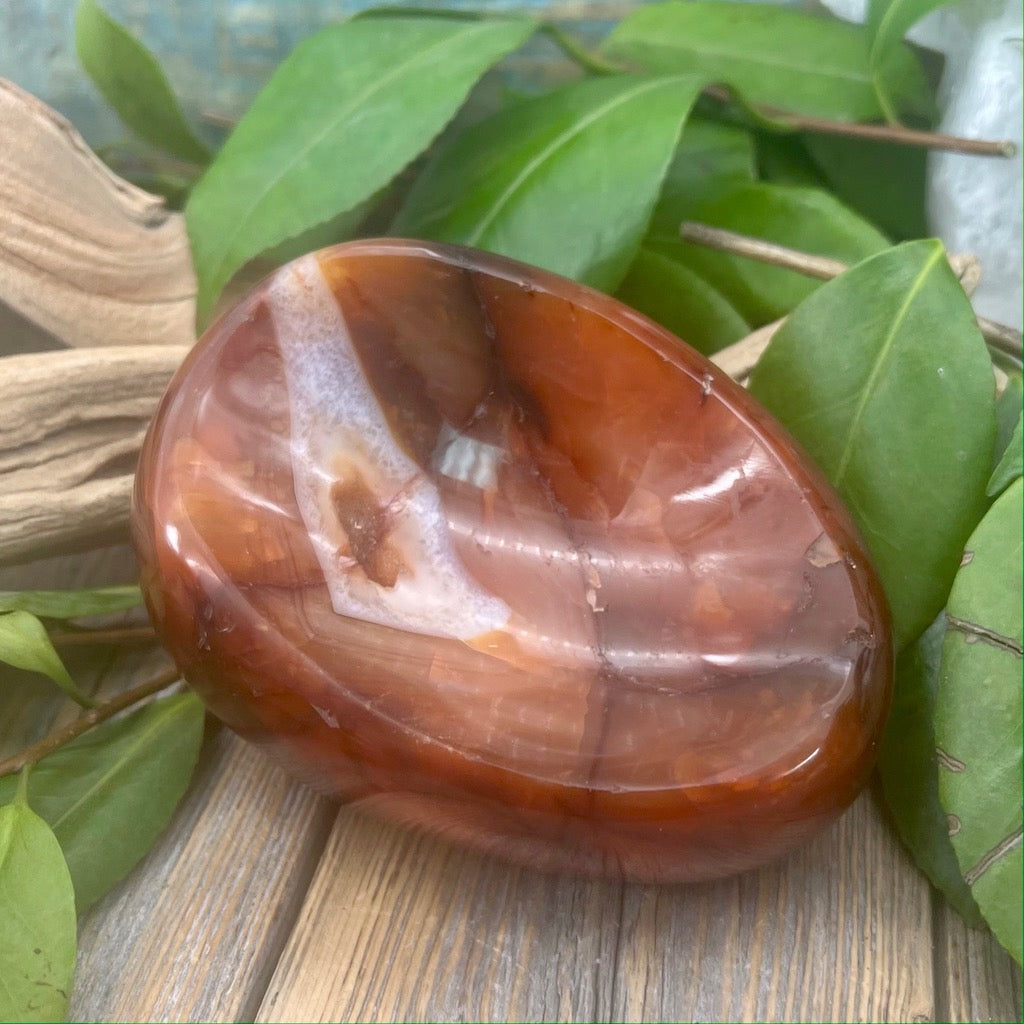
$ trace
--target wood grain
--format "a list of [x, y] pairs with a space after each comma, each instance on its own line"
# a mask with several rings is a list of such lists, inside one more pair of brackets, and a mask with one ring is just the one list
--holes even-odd
[[300, 916], [257, 1017], [260, 1021], [325, 1020], [597, 1020], [608, 1011], [611, 1001], [622, 885], [548, 876], [513, 867], [386, 824], [352, 810], [341, 812]]
[[937, 1020], [962, 1021], [1004, 1021], [1019, 1022], [1024, 1018], [1021, 969], [999, 945], [990, 932], [968, 928], [957, 914], [935, 893], [935, 920]]
[[0, 564], [23, 561], [35, 555], [69, 549], [119, 535], [126, 536], [134, 470], [141, 444], [154, 410], [171, 377], [188, 350], [186, 346], [132, 346], [121, 348], [52, 351], [0, 358], [0, 473], [4, 477], [0, 498]]
[[933, 1019], [930, 900], [927, 885], [893, 842], [869, 796], [864, 796], [830, 833], [780, 864], [736, 879], [699, 886], [655, 887], [544, 876], [479, 857], [346, 811], [340, 817], [258, 1017], [260, 1021], [391, 1020], [859, 1020], [916, 1021]]
[[165, 834], [128, 883], [112, 893], [88, 915], [80, 936], [80, 953], [71, 1010], [72, 1020], [233, 1020], [250, 1018], [272, 971], [327, 836], [334, 807], [272, 766], [262, 754], [223, 729], [208, 746], [192, 788]]
[[681, 1019], [766, 1021], [777, 1020], [912, 1021], [933, 1019], [930, 908], [927, 885], [894, 842], [870, 794], [864, 794], [832, 830], [778, 864], [708, 887], [698, 895], [648, 889], [632, 891], [623, 924], [636, 938], [624, 945], [632, 952], [621, 973], [620, 1000], [612, 1009], [612, 1017], [633, 1020]]
[[68, 344], [84, 346], [149, 343], [189, 345], [194, 341], [195, 281], [183, 216], [164, 209], [162, 201], [115, 176], [90, 149], [72, 125], [43, 102], [0, 78], [0, 121], [7, 139], [17, 139], [17, 145], [0, 145], [0, 299]]

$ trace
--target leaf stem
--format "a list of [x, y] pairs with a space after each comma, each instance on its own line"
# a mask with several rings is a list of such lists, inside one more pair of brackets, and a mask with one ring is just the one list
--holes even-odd
[[[679, 232], [684, 241], [792, 270], [822, 280], [829, 280], [848, 270], [848, 265], [830, 258], [810, 254], [774, 243], [704, 224], [688, 221], [681, 224]], [[990, 349], [1006, 356], [1020, 364], [1024, 355], [1021, 332], [983, 317], [976, 317], [978, 326]]]
[[20, 771], [15, 795], [14, 802], [20, 804], [24, 807], [28, 807], [28, 780], [31, 769], [30, 765], [26, 764]]
[[821, 280], [831, 280], [849, 268], [846, 263], [829, 258], [810, 254], [781, 245], [701, 223], [686, 221], [680, 227], [679, 234], [685, 241], [793, 270]]
[[35, 764], [44, 757], [68, 743], [98, 724], [110, 718], [121, 711], [172, 685], [180, 679], [180, 673], [174, 668], [165, 670], [152, 679], [133, 687], [98, 705], [68, 724], [54, 731], [35, 744], [0, 762], [0, 777], [21, 771], [25, 766]]
[[[800, 131], [885, 142], [973, 155], [1005, 158], [1016, 156], [1017, 146], [1011, 140], [995, 140], [973, 139], [909, 128], [899, 124], [879, 124], [835, 121], [829, 119], [796, 114], [765, 105], [751, 105], [750, 110], [757, 116], [764, 119], [763, 127], [774, 126], [778, 129]], [[723, 86], [708, 86], [702, 91], [709, 97], [723, 103], [734, 102], [735, 98], [731, 90]]]
[[151, 625], [107, 629], [91, 629], [55, 632], [50, 634], [50, 638], [55, 646], [78, 646], [98, 644], [129, 643], [144, 643], [156, 640], [156, 633]]
[[562, 50], [564, 54], [579, 65], [583, 70], [596, 75], [609, 75], [622, 74], [628, 69], [607, 60], [588, 50], [576, 39], [555, 23], [546, 21], [540, 24], [540, 32], [545, 35]]

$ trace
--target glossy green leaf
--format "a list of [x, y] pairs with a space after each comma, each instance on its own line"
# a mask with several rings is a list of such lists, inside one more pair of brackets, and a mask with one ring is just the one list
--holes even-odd
[[413, 187], [392, 229], [393, 233], [472, 245], [531, 263], [607, 290], [614, 289], [627, 271], [648, 223], [686, 116], [700, 88], [694, 78], [624, 76], [585, 80], [501, 112], [460, 134], [432, 160]]
[[[113, 719], [92, 729], [37, 763], [29, 779], [29, 800], [52, 828], [63, 850], [73, 880], [77, 905], [80, 914], [110, 889], [144, 856], [169, 820], [186, 789], [196, 763], [203, 734], [204, 713], [199, 699], [191, 693], [161, 698], [123, 718]], [[11, 777], [0, 779], [0, 802], [10, 796], [14, 782]]]
[[940, 763], [939, 796], [949, 818], [952, 844], [964, 876], [991, 930], [1020, 963], [1022, 956], [1022, 712], [1022, 545], [1024, 484], [1020, 478], [999, 497], [969, 539], [948, 603], [949, 628], [944, 642], [935, 715], [935, 731]]
[[[800, 250], [852, 264], [887, 247], [888, 241], [873, 227], [822, 190], [757, 182], [737, 186], [712, 202], [698, 204], [690, 214], [693, 220], [782, 244]], [[711, 283], [751, 324], [760, 325], [784, 315], [820, 286], [820, 282], [798, 273], [739, 256], [687, 243], [666, 234], [651, 233], [647, 245], [687, 266]]]
[[909, 240], [928, 236], [925, 206], [928, 149], [868, 140], [809, 134], [803, 137], [804, 144], [838, 198], [896, 240]]
[[0, 591], [0, 612], [16, 610], [24, 611], [43, 618], [68, 619], [109, 614], [134, 608], [142, 605], [142, 595], [138, 586], [130, 585], [63, 591]]
[[75, 684], [53, 646], [44, 626], [36, 616], [26, 611], [15, 610], [0, 614], [0, 661], [21, 669], [46, 675], [70, 697], [83, 706], [91, 705], [91, 700]]
[[246, 113], [193, 191], [185, 211], [199, 283], [199, 318], [204, 321], [222, 287], [245, 262], [267, 249], [357, 205], [382, 188], [434, 138], [455, 113], [476, 81], [492, 64], [523, 42], [534, 30], [534, 22], [523, 20], [460, 21], [424, 18], [383, 17], [355, 20], [327, 27], [300, 44], [282, 64]]
[[20, 798], [0, 808], [0, 1021], [61, 1021], [66, 1017], [76, 954], [76, 921], [72, 883], [61, 849], [49, 826]]
[[965, 540], [982, 513], [994, 433], [994, 390], [991, 363], [968, 301], [947, 262], [940, 242], [929, 240], [903, 244], [867, 260], [817, 290], [793, 312], [775, 336], [751, 377], [751, 391], [780, 419], [830, 477], [861, 529], [890, 600], [898, 650], [922, 633], [945, 604]]
[[920, 868], [968, 923], [974, 927], [982, 923], [980, 912], [961, 873], [949, 836], [947, 817], [939, 801], [934, 719], [935, 702], [946, 621], [942, 614], [915, 643], [906, 649], [897, 661], [892, 705], [880, 749], [879, 768], [883, 792], [898, 832]]
[[895, 98], [890, 94], [886, 71], [887, 65], [893, 52], [897, 50], [908, 30], [919, 20], [934, 10], [952, 3], [957, 0], [868, 0], [867, 7], [866, 25], [871, 38], [870, 63], [875, 84], [876, 94], [887, 117], [895, 119]]
[[1022, 433], [1021, 417], [1018, 413], [1017, 423], [1001, 457], [994, 470], [987, 487], [987, 492], [990, 497], [996, 496], [1024, 472], [1022, 468]]
[[[629, 62], [651, 72], [696, 74], [708, 81], [728, 83], [748, 101], [808, 115], [855, 120], [871, 119], [882, 114], [869, 61], [870, 38], [866, 29], [831, 18], [817, 17], [772, 4], [754, 4], [721, 0], [646, 4], [625, 18], [603, 43], [603, 54], [613, 60]], [[888, 94], [908, 110], [932, 111], [933, 105], [921, 67], [909, 49], [900, 45], [886, 55], [878, 73]]]
[[754, 143], [750, 133], [738, 128], [693, 117], [689, 119], [684, 128], [680, 143], [667, 170], [651, 220], [652, 231], [673, 236], [698, 204], [717, 199], [738, 185], [753, 181], [755, 177]]
[[758, 173], [762, 179], [773, 183], [822, 189], [826, 185], [820, 170], [811, 158], [801, 137], [796, 135], [782, 135], [759, 132], [756, 137]]
[[1021, 416], [1024, 393], [1020, 371], [1013, 371], [1008, 374], [1006, 384], [996, 403], [996, 437], [993, 452], [993, 469], [999, 463], [1009, 444]]
[[337, 244], [356, 237], [360, 226], [370, 213], [373, 203], [372, 199], [359, 204], [355, 207], [275, 246], [261, 254], [262, 259], [271, 264], [284, 264], [307, 253]]
[[659, 253], [642, 247], [616, 294], [619, 299], [655, 320], [701, 352], [710, 354], [746, 336], [750, 331], [750, 327], [724, 297], [707, 282], [687, 267]]
[[75, 24], [75, 42], [80, 61], [103, 95], [126, 125], [141, 138], [158, 148], [183, 160], [195, 163], [205, 163], [210, 157], [209, 149], [192, 133], [163, 72], [153, 55], [123, 27], [109, 17], [97, 0], [79, 0]]

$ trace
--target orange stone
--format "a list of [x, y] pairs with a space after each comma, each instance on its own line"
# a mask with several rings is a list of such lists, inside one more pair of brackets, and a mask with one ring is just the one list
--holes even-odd
[[147, 600], [156, 627], [186, 678], [230, 727], [273, 750], [297, 775], [320, 789], [436, 834], [540, 868], [665, 881], [705, 879], [762, 864], [811, 835], [852, 801], [870, 773], [892, 685], [892, 645], [885, 599], [858, 533], [832, 489], [767, 413], [711, 363], [638, 313], [576, 283], [484, 253], [425, 243], [379, 240], [347, 244], [304, 257], [278, 271], [208, 331], [177, 374], [150, 429], [137, 476], [133, 526]]

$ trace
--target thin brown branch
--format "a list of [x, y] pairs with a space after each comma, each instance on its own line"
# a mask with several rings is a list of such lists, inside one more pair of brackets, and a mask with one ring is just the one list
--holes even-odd
[[829, 280], [848, 270], [848, 265], [840, 261], [807, 253], [761, 239], [700, 223], [686, 221], [680, 227], [680, 236], [686, 241], [795, 271], [822, 280]]
[[[832, 279], [849, 268], [845, 263], [828, 258], [818, 256], [745, 235], [695, 222], [684, 222], [680, 227], [680, 235], [685, 241], [785, 268], [822, 280]], [[991, 350], [1001, 353], [1020, 363], [1024, 354], [1021, 331], [979, 316], [977, 322], [980, 330]]]
[[237, 123], [237, 119], [216, 111], [210, 110], [201, 110], [199, 116], [204, 122], [222, 129], [230, 130], [234, 128]]
[[81, 646], [102, 644], [143, 643], [156, 641], [156, 633], [151, 625], [136, 626], [110, 629], [91, 629], [55, 632], [49, 635], [55, 646]]
[[[774, 107], [757, 105], [751, 108], [760, 115], [793, 130], [870, 140], [973, 155], [1006, 158], [1016, 155], [1017, 147], [1011, 140], [993, 140], [973, 139], [908, 128], [901, 125], [834, 121], [829, 119], [794, 114]], [[720, 86], [709, 86], [703, 90], [706, 95], [720, 102], [731, 102], [734, 98], [730, 89]]]
[[152, 679], [131, 688], [103, 703], [96, 706], [73, 721], [51, 733], [35, 744], [0, 762], [0, 777], [16, 773], [27, 765], [35, 764], [44, 757], [68, 743], [100, 723], [170, 686], [180, 678], [180, 673], [175, 669], [167, 669]]

